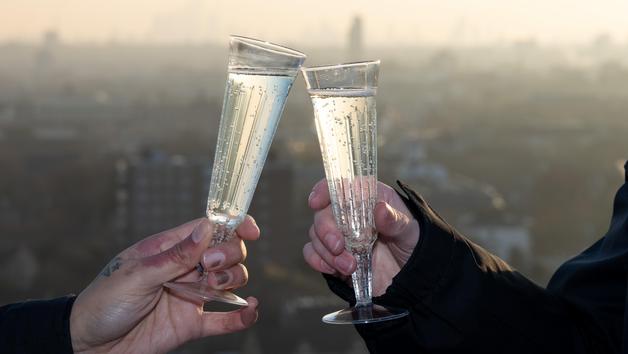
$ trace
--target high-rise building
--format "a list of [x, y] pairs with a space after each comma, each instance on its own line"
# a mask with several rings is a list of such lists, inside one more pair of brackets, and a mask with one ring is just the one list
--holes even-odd
[[35, 60], [36, 62], [36, 70], [41, 72], [45, 72], [49, 70], [54, 66], [55, 60], [55, 55], [58, 47], [60, 43], [60, 38], [59, 33], [53, 30], [45, 31], [42, 37], [42, 41], [41, 46], [37, 52]]
[[293, 252], [294, 247], [298, 247], [299, 239], [293, 237], [295, 217], [293, 202], [294, 184], [294, 175], [292, 167], [286, 160], [274, 159], [271, 155], [265, 165], [254, 195], [249, 212], [255, 219], [264, 236], [264, 240], [254, 245], [256, 251], [260, 252], [258, 259], [261, 266], [270, 261], [277, 261], [276, 257], [270, 255], [286, 252]]
[[350, 61], [357, 61], [364, 60], [363, 55], [363, 29], [362, 20], [360, 16], [355, 16], [352, 22], [348, 35], [348, 56]]
[[[129, 239], [138, 240], [144, 237], [176, 226], [185, 222], [205, 215], [206, 202], [211, 178], [211, 161], [203, 157], [186, 157], [151, 151], [140, 156], [118, 160], [116, 164], [116, 211], [114, 223], [121, 244], [129, 244]], [[267, 240], [259, 245], [259, 250], [263, 255], [275, 251], [283, 244], [276, 237], [282, 233], [291, 235], [293, 222], [290, 215], [292, 211], [293, 175], [291, 165], [281, 160], [274, 160], [271, 155], [266, 163], [259, 182], [249, 211], [265, 234], [272, 235], [279, 245], [271, 245]]]
[[118, 231], [120, 244], [129, 244], [128, 239], [138, 240], [144, 237], [176, 226], [190, 220], [204, 215], [204, 173], [208, 168], [208, 162], [197, 159], [187, 158], [180, 156], [172, 156], [159, 152], [150, 152], [140, 157], [136, 157], [126, 160], [119, 160], [116, 164], [116, 214], [114, 224]]

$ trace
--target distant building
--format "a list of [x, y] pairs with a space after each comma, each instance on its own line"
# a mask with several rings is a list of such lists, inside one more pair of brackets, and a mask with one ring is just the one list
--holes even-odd
[[[256, 258], [263, 262], [278, 261], [272, 254], [281, 254], [282, 248], [289, 252], [295, 247], [291, 243], [302, 241], [295, 237], [291, 237], [294, 232], [294, 220], [293, 216], [294, 173], [291, 164], [287, 161], [270, 157], [266, 162], [258, 184], [248, 213], [254, 217], [265, 238], [264, 242], [254, 244], [261, 256]], [[281, 236], [290, 237], [286, 239]]]
[[499, 224], [495, 225], [487, 224], [474, 226], [469, 229], [469, 235], [475, 242], [488, 249], [494, 254], [516, 267], [520, 268], [530, 263], [532, 255], [532, 240], [528, 228], [523, 225], [511, 225]]
[[53, 30], [45, 31], [42, 37], [42, 43], [40, 48], [36, 53], [35, 64], [37, 72], [41, 73], [45, 73], [53, 67], [55, 63], [55, 57], [57, 49], [60, 44], [60, 38], [59, 33]]
[[137, 240], [149, 235], [168, 229], [190, 220], [204, 215], [204, 201], [206, 197], [204, 190], [204, 172], [209, 166], [207, 161], [191, 159], [180, 156], [171, 156], [158, 152], [150, 151], [140, 157], [136, 157], [126, 160], [119, 160], [116, 164], [116, 213], [114, 223], [119, 235], [119, 242], [123, 244], [129, 244], [125, 239]]
[[[212, 162], [204, 157], [187, 157], [176, 155], [169, 155], [159, 151], [149, 151], [140, 156], [118, 160], [115, 166], [116, 172], [116, 209], [114, 225], [120, 236], [120, 243], [128, 244], [128, 239], [135, 240], [176, 226], [185, 222], [205, 215], [206, 203], [211, 177]], [[274, 236], [272, 243], [264, 242], [257, 245], [263, 254], [273, 252], [282, 246], [280, 239], [276, 237], [280, 233], [289, 233], [292, 228], [291, 218], [286, 217], [292, 207], [292, 167], [287, 163], [269, 159], [265, 165], [249, 211], [265, 234]]]
[[406, 147], [400, 153], [404, 158], [396, 163], [397, 167], [397, 175], [403, 180], [411, 185], [420, 186], [420, 191], [452, 225], [454, 225], [472, 240], [504, 260], [519, 268], [531, 265], [533, 243], [528, 224], [524, 221], [513, 217], [508, 211], [508, 206], [500, 192], [493, 186], [480, 183], [464, 176], [452, 175], [444, 165], [433, 162], [428, 159], [422, 149], [413, 149]]
[[361, 17], [357, 16], [353, 19], [348, 35], [348, 56], [350, 61], [357, 61], [364, 60], [363, 55], [363, 28], [362, 21]]

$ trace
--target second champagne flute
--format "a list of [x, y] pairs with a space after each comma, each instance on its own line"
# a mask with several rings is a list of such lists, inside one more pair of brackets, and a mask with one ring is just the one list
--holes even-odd
[[[232, 238], [238, 225], [244, 220], [284, 107], [287, 96], [300, 67], [306, 58], [304, 54], [291, 49], [274, 44], [240, 36], [231, 36], [228, 69], [228, 76], [212, 173], [206, 213], [213, 226], [212, 246], [225, 242]], [[198, 282], [171, 282], [164, 284], [168, 288], [205, 301], [218, 301], [245, 306], [247, 302], [231, 292], [212, 289], [207, 283], [207, 272]]]
[[409, 313], [405, 310], [381, 306], [372, 303], [372, 268], [371, 263], [372, 249], [377, 237], [374, 222], [373, 211], [377, 198], [377, 139], [375, 98], [377, 87], [379, 68], [379, 61], [373, 61], [306, 68], [302, 69], [314, 109], [316, 126], [330, 195], [333, 213], [338, 227], [344, 237], [346, 249], [357, 259], [357, 270], [351, 275], [356, 302], [355, 306], [323, 316], [323, 322], [334, 324], [353, 324], [377, 322], [403, 317]]

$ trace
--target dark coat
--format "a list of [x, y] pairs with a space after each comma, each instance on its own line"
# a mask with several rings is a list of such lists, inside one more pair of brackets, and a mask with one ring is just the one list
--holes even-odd
[[35, 353], [53, 353], [58, 354], [73, 353], [71, 341], [69, 320], [75, 297], [71, 296], [50, 300], [37, 300], [7, 305], [0, 308], [0, 353], [18, 353], [22, 354]]
[[[395, 278], [384, 295], [374, 299], [375, 303], [408, 309], [411, 315], [397, 320], [356, 326], [371, 353], [384, 354], [417, 353], [501, 353], [507, 354], [554, 353], [628, 353], [628, 315], [625, 311], [626, 303], [628, 252], [628, 183], [623, 185], [616, 194], [611, 225], [606, 235], [581, 254], [563, 264], [553, 276], [547, 288], [540, 287], [526, 278], [503, 261], [470, 241], [445, 222], [424, 200], [404, 184], [399, 183], [400, 195], [420, 225], [420, 240], [411, 257]], [[351, 303], [355, 301], [352, 289], [334, 277], [326, 276], [329, 286], [335, 293]], [[628, 180], [628, 162], [626, 167], [626, 183]]]

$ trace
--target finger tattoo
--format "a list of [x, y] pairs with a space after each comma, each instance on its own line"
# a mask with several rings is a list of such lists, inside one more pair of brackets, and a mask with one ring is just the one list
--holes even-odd
[[100, 275], [107, 277], [108, 277], [114, 272], [119, 269], [122, 264], [122, 260], [120, 257], [116, 257], [110, 261], [101, 272]]

